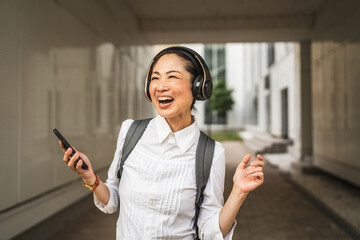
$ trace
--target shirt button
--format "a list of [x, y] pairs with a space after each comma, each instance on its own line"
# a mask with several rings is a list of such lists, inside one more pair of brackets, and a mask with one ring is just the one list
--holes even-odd
[[160, 181], [160, 177], [156, 177], [155, 180], [155, 182], [159, 182]]
[[150, 230], [150, 226], [148, 224], [145, 229], [147, 230], [145, 231], [149, 231]]

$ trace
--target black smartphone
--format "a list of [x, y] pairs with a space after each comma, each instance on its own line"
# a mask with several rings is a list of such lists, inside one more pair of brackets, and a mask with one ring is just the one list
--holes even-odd
[[[66, 149], [71, 148], [72, 150], [71, 156], [73, 156], [76, 152], [75, 150], [66, 140], [56, 128], [53, 131], [56, 136], [61, 140]], [[88, 168], [87, 164], [83, 161], [83, 163], [81, 167], [82, 169], [87, 170], [88, 170]], [[75, 164], [75, 167], [77, 163], [81, 158], [79, 157]]]

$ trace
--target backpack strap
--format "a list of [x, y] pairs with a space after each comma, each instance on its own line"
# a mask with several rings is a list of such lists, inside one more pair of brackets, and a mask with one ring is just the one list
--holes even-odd
[[150, 119], [136, 120], [131, 124], [131, 125], [126, 135], [122, 151], [122, 156], [119, 169], [117, 175], [120, 181], [123, 169], [123, 166], [126, 160], [139, 140], [143, 134], [148, 124], [152, 118], [148, 118]]
[[214, 153], [215, 145], [215, 141], [209, 137], [201, 131], [199, 140], [196, 152], [196, 162], [195, 166], [196, 174], [196, 185], [197, 185], [195, 205], [195, 219], [194, 223], [196, 232], [196, 239], [199, 239], [198, 225], [197, 223], [200, 212], [200, 207], [202, 203], [204, 195], [203, 195], [210, 173]]

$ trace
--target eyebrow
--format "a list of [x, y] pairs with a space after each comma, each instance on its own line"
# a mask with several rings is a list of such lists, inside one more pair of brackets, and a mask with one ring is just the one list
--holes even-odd
[[[172, 72], [178, 73], [182, 75], [182, 73], [178, 71], [174, 70], [171, 70], [165, 73], [167, 74], [174, 73]], [[160, 75], [160, 73], [156, 71], [154, 72], [153, 73], [153, 74], [157, 74]]]

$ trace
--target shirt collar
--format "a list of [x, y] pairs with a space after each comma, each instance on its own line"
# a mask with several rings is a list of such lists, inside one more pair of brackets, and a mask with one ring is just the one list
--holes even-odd
[[[195, 142], [197, 139], [199, 135], [199, 129], [197, 124], [195, 120], [191, 125], [181, 130], [174, 133], [177, 145], [178, 145], [181, 153], [185, 153]], [[161, 117], [162, 116], [157, 116], [155, 119], [155, 124], [158, 134], [159, 141], [160, 143], [164, 141], [172, 131], [165, 118]]]
[[170, 127], [165, 119], [165, 118], [162, 117], [158, 115], [159, 116], [155, 117], [155, 124], [158, 135], [159, 141], [161, 143], [165, 140], [168, 135], [172, 132]]

